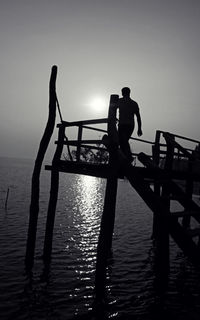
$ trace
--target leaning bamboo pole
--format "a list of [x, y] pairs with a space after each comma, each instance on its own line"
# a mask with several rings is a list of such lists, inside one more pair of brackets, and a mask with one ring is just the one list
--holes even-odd
[[57, 102], [56, 93], [56, 84], [57, 70], [57, 66], [53, 66], [51, 72], [50, 80], [49, 85], [49, 110], [48, 119], [45, 130], [40, 143], [39, 148], [35, 162], [34, 168], [32, 176], [31, 197], [30, 209], [29, 222], [27, 242], [26, 252], [25, 263], [27, 269], [31, 269], [33, 267], [34, 259], [35, 243], [36, 239], [37, 225], [39, 210], [39, 205], [40, 183], [40, 174], [42, 165], [46, 151], [48, 146], [55, 126], [56, 112], [56, 100]]

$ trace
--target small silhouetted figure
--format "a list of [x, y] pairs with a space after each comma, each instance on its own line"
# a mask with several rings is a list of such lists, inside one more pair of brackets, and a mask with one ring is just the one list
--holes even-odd
[[122, 93], [122, 98], [119, 99], [117, 105], [118, 110], [119, 108], [119, 122], [118, 126], [119, 140], [120, 147], [123, 152], [131, 163], [133, 160], [131, 153], [129, 142], [129, 140], [134, 130], [135, 124], [135, 114], [137, 119], [138, 127], [137, 135], [140, 136], [142, 135], [142, 124], [139, 109], [139, 107], [136, 101], [132, 100], [130, 97], [130, 88], [126, 87], [125, 87], [121, 89]]

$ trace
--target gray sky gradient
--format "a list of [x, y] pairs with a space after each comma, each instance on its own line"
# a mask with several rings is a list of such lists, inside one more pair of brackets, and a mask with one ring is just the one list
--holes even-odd
[[200, 42], [199, 38], [200, 22], [200, 1], [196, 0], [125, 0], [121, 1], [115, 0], [59, 0], [55, 1], [51, 0], [1, 0], [0, 7], [0, 39], [1, 43], [0, 56], [1, 71], [0, 102], [0, 138], [1, 156], [35, 157], [43, 130], [46, 124], [48, 108], [48, 85], [51, 67], [55, 63], [58, 67], [57, 91], [64, 119], [68, 121], [107, 117], [107, 109], [103, 108], [101, 113], [90, 107], [90, 102], [93, 97], [101, 97], [109, 103], [109, 96], [113, 93], [120, 94], [121, 87], [128, 86], [132, 89], [132, 97], [139, 103], [143, 122], [144, 139], [153, 140], [157, 129], [166, 130], [193, 138], [200, 139], [199, 125], [200, 113], [199, 103], [200, 99]]

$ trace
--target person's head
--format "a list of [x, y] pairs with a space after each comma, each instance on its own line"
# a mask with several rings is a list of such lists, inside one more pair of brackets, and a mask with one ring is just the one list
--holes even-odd
[[126, 87], [124, 87], [123, 89], [122, 87], [121, 93], [122, 91], [122, 96], [125, 97], [129, 97], [130, 95], [130, 88]]

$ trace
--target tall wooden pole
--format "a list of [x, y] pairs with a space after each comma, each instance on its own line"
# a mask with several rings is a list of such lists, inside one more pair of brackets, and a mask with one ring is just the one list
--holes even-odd
[[39, 204], [40, 182], [40, 174], [43, 161], [44, 157], [52, 135], [54, 129], [56, 116], [56, 84], [57, 70], [57, 66], [53, 66], [51, 72], [50, 80], [49, 85], [49, 111], [47, 124], [42, 138], [40, 144], [37, 156], [35, 162], [32, 178], [31, 200], [30, 209], [29, 223], [27, 243], [25, 260], [26, 268], [31, 269], [33, 265], [34, 261], [35, 242], [36, 240], [37, 225], [39, 209]]
[[97, 252], [96, 276], [95, 279], [95, 288], [96, 298], [99, 302], [104, 299], [105, 292], [106, 270], [106, 266], [107, 258], [111, 250], [112, 244], [112, 237], [114, 228], [116, 200], [118, 179], [118, 163], [117, 159], [118, 141], [118, 133], [116, 127], [116, 103], [118, 100], [118, 95], [111, 95], [110, 100], [109, 110], [108, 117], [108, 129], [109, 151], [109, 167], [110, 165], [109, 175], [107, 181], [104, 203], [104, 207], [102, 217]]
[[50, 263], [51, 257], [52, 248], [53, 234], [55, 215], [58, 194], [59, 184], [59, 170], [55, 168], [58, 161], [59, 161], [62, 153], [64, 143], [65, 133], [65, 127], [60, 125], [59, 130], [57, 148], [54, 156], [52, 164], [51, 181], [50, 197], [49, 201], [47, 217], [45, 236], [44, 247], [44, 251], [43, 256], [45, 264], [47, 265]]

